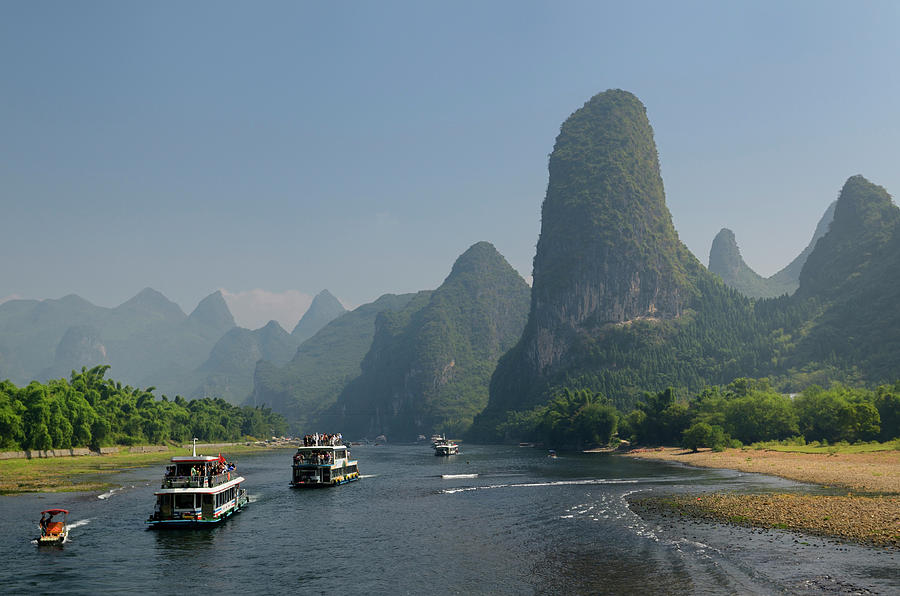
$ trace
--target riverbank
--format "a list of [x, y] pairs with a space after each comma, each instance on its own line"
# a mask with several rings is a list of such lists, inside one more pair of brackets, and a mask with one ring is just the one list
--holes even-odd
[[[67, 492], [100, 491], [116, 486], [103, 480], [108, 475], [130, 469], [164, 464], [177, 455], [190, 455], [191, 447], [172, 447], [164, 451], [145, 453], [124, 452], [89, 456], [0, 460], [0, 495], [36, 492]], [[284, 444], [267, 445], [263, 444], [219, 444], [212, 448], [204, 448], [198, 445], [198, 452], [210, 455], [222, 454], [231, 459], [238, 455], [275, 449], [296, 448], [296, 445]]]
[[[873, 545], [900, 548], [900, 451], [820, 454], [782, 452], [778, 451], [729, 449], [723, 452], [702, 451], [694, 453], [677, 448], [632, 450], [624, 455], [631, 457], [677, 462], [692, 466], [730, 469], [778, 476], [797, 481], [847, 489], [849, 494], [842, 496], [784, 494], [724, 494], [682, 495], [634, 499], [630, 502], [634, 511], [643, 517], [666, 520], [690, 518], [757, 527], [793, 530], [815, 535], [833, 537]], [[853, 494], [861, 491], [869, 494]]]
[[859, 453], [802, 453], [768, 450], [730, 449], [720, 452], [704, 449], [696, 453], [678, 448], [663, 447], [652, 449], [636, 449], [622, 454], [629, 457], [677, 462], [697, 467], [724, 468], [747, 472], [773, 475], [797, 481], [827, 486], [841, 487], [856, 491], [900, 495], [900, 451], [894, 450]]

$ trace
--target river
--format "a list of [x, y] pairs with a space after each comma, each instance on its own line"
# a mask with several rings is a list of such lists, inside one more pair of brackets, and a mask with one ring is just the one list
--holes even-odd
[[[291, 450], [275, 450], [236, 458], [252, 503], [220, 527], [189, 531], [157, 531], [145, 529], [163, 466], [120, 472], [111, 479], [119, 488], [103, 493], [34, 494], [0, 497], [0, 594], [90, 594], [94, 593], [361, 594], [764, 594], [840, 592], [900, 594], [900, 557], [896, 550], [877, 549], [774, 530], [759, 530], [695, 522], [659, 524], [641, 519], [627, 507], [627, 496], [722, 490], [821, 490], [781, 479], [724, 470], [699, 469], [601, 454], [565, 454], [552, 460], [540, 449], [462, 444], [459, 456], [435, 457], [429, 446], [360, 446], [353, 449], [363, 479], [341, 487], [308, 491], [289, 489]], [[40, 510], [53, 507], [70, 509], [70, 541], [62, 548], [38, 548], [32, 543]]]

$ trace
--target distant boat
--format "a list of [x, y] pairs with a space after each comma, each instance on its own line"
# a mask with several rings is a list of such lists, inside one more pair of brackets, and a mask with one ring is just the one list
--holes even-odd
[[459, 453], [458, 445], [452, 440], [443, 438], [434, 444], [435, 456], [444, 456], [455, 455]]
[[[41, 512], [41, 520], [39, 524], [41, 533], [37, 540], [38, 546], [61, 546], [66, 542], [68, 534], [67, 517], [69, 512], [64, 509], [57, 509], [49, 509]], [[62, 521], [53, 521], [53, 518], [58, 515], [62, 515]]]
[[547, 456], [549, 458], [557, 458], [557, 454], [555, 450], [551, 449], [550, 449]]

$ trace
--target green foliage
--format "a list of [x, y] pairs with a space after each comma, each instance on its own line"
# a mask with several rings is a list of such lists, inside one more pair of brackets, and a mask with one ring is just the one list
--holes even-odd
[[164, 395], [159, 401], [151, 394], [154, 388], [138, 389], [104, 378], [108, 366], [104, 365], [72, 373], [70, 380], [54, 380], [44, 384], [33, 382], [21, 389], [9, 381], [0, 382], [0, 448], [5, 450], [26, 449], [35, 450], [62, 449], [87, 446], [96, 449], [104, 445], [162, 444], [168, 441], [185, 442], [195, 437], [203, 441], [234, 441], [246, 436], [261, 438], [282, 434], [287, 430], [284, 418], [266, 408], [234, 407], [220, 398], [186, 401], [179, 397], [170, 402]]
[[730, 445], [731, 440], [720, 426], [716, 425], [710, 425], [704, 422], [696, 422], [683, 432], [682, 446], [686, 448], [691, 449], [695, 452], [701, 447], [709, 447], [716, 451], [720, 451]]

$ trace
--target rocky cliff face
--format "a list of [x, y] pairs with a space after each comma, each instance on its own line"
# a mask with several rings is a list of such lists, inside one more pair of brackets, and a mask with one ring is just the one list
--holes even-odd
[[531, 355], [541, 370], [562, 357], [564, 349], [554, 338], [580, 327], [624, 322], [641, 318], [678, 318], [692, 293], [683, 262], [691, 258], [676, 235], [665, 200], [653, 134], [644, 107], [634, 95], [620, 90], [612, 90], [596, 95], [564, 123], [550, 158], [548, 191], [542, 208], [542, 227], [535, 257], [532, 314], [540, 338]]
[[542, 381], [584, 357], [584, 343], [603, 335], [610, 325], [622, 325], [637, 321], [677, 320], [698, 293], [691, 280], [702, 267], [677, 238], [665, 200], [653, 134], [643, 105], [633, 94], [612, 89], [594, 97], [564, 123], [550, 158], [548, 191], [542, 208], [542, 225], [534, 263], [532, 300], [528, 322], [519, 345], [502, 359], [491, 385], [491, 408], [540, 402]]

